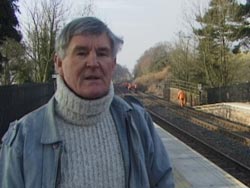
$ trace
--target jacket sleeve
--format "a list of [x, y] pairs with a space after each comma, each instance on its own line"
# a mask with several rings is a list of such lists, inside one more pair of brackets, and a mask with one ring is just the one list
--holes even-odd
[[150, 131], [151, 135], [152, 141], [150, 152], [149, 167], [149, 173], [148, 171], [151, 187], [156, 188], [175, 188], [174, 184], [173, 171], [168, 154], [153, 124], [153, 122], [149, 114], [147, 113], [146, 112], [145, 118], [148, 123], [148, 127]]
[[24, 188], [24, 184], [22, 170], [22, 162], [21, 145], [17, 142], [19, 142], [18, 133], [18, 126], [16, 123], [12, 124], [11, 124], [8, 130], [5, 134], [2, 140], [2, 145], [0, 151], [0, 187], [3, 188]]

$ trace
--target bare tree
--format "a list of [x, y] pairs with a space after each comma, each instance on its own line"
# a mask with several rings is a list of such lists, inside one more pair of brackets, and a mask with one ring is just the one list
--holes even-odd
[[25, 42], [27, 49], [27, 54], [29, 58], [32, 63], [32, 73], [33, 73], [32, 77], [35, 82], [44, 82], [48, 81], [53, 73], [54, 68], [53, 67], [53, 58], [54, 50], [55, 38], [60, 28], [63, 24], [66, 15], [68, 10], [65, 6], [61, 0], [44, 0], [36, 3], [35, 5], [30, 5], [26, 6], [26, 10], [28, 14], [28, 22], [25, 26], [25, 32], [26, 38]]
[[[25, 8], [27, 13], [28, 22], [24, 23], [25, 37], [25, 43], [27, 50], [27, 55], [31, 61], [32, 67], [32, 73], [33, 81], [38, 82], [46, 82], [51, 79], [54, 72], [54, 66], [53, 59], [54, 51], [55, 39], [60, 29], [66, 22], [66, 17], [83, 16], [91, 15], [94, 11], [93, 4], [91, 0], [87, 3], [80, 9], [84, 11], [69, 11], [72, 10], [68, 7], [72, 7], [73, 3], [72, 1], [67, 1], [59, 0], [41, 0], [36, 2], [33, 4], [26, 4]], [[78, 10], [80, 10], [78, 6]]]
[[133, 73], [135, 77], [139, 77], [143, 75], [147, 74], [151, 72], [157, 72], [162, 70], [168, 64], [168, 53], [170, 48], [170, 44], [165, 42], [161, 42], [163, 43], [159, 43], [145, 51], [143, 55], [137, 60], [137, 63], [134, 69]]
[[204, 81], [204, 76], [202, 73], [203, 71], [199, 65], [197, 61], [198, 52], [196, 49], [196, 42], [193, 37], [194, 36], [183, 34], [185, 33], [179, 32], [178, 37], [170, 52], [171, 71], [174, 79], [183, 80], [183, 81], [199, 83]]
[[83, 8], [81, 12], [80, 13], [81, 16], [93, 16], [95, 12], [94, 9], [95, 9], [94, 5], [93, 0], [88, 0], [88, 2], [85, 2], [84, 6], [83, 4]]

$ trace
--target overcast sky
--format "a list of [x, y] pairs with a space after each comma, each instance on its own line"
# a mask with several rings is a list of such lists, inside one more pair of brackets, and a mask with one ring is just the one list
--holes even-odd
[[146, 50], [160, 42], [169, 41], [169, 42], [173, 41], [179, 31], [186, 29], [183, 27], [184, 17], [184, 13], [190, 6], [186, 3], [192, 0], [94, 0], [96, 16], [104, 20], [117, 35], [123, 37], [124, 41], [124, 45], [117, 58], [118, 63], [127, 67], [131, 72], [137, 62], [137, 61], [144, 52]]
[[[96, 16], [106, 22], [113, 31], [119, 36], [123, 37], [124, 41], [124, 45], [117, 58], [118, 63], [128, 68], [132, 72], [133, 68], [137, 61], [144, 52], [146, 50], [160, 42], [173, 42], [176, 37], [176, 34], [180, 31], [187, 31], [184, 18], [185, 13], [190, 14], [194, 11], [194, 4], [200, 5], [204, 8], [207, 7], [209, 0], [84, 0], [73, 0], [74, 8], [79, 10], [80, 8], [84, 6], [84, 2], [92, 2], [94, 5], [94, 12]], [[19, 0], [20, 5], [22, 1], [23, 0]], [[245, 2], [245, 0], [241, 0], [241, 2]]]

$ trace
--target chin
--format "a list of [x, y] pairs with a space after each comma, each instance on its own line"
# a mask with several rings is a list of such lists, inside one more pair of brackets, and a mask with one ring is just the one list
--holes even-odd
[[96, 85], [89, 85], [79, 88], [80, 89], [78, 93], [78, 95], [82, 98], [91, 100], [92, 99], [97, 99], [102, 97], [106, 95], [107, 95], [107, 94], [109, 90], [110, 89], [104, 86], [105, 85], [102, 85], [98, 84], [100, 85], [94, 84]]
[[101, 91], [92, 91], [94, 92], [89, 92], [87, 95], [86, 94], [84, 98], [91, 99], [89, 100], [93, 99], [97, 99], [102, 97], [106, 95], [107, 95], [108, 91], [105, 92]]

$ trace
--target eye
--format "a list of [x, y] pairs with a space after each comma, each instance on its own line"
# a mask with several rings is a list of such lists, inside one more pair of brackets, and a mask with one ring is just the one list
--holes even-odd
[[110, 55], [109, 51], [107, 50], [99, 50], [101, 51], [97, 51], [97, 56], [100, 57], [109, 57]]
[[77, 56], [87, 56], [88, 53], [85, 51], [79, 51], [75, 54], [77, 54]]
[[98, 51], [97, 56], [101, 57], [108, 56], [108, 53], [106, 52], [99, 52]]

